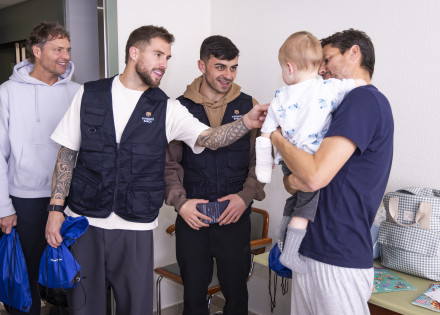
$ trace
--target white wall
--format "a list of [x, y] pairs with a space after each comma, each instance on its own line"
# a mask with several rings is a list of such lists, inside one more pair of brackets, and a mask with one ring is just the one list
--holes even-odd
[[[296, 31], [307, 30], [321, 38], [351, 27], [363, 30], [372, 38], [376, 51], [376, 66], [373, 82], [390, 100], [395, 120], [395, 141], [393, 166], [387, 190], [393, 190], [407, 186], [418, 185], [440, 189], [440, 172], [437, 163], [440, 152], [437, 128], [440, 117], [440, 78], [440, 43], [438, 39], [440, 2], [436, 0], [426, 0], [422, 3], [411, 0], [380, 0], [362, 1], [358, 0], [310, 1], [280, 0], [276, 1], [254, 0], [230, 0], [216, 1], [196, 0], [188, 1], [170, 0], [159, 4], [155, 1], [125, 0], [118, 3], [118, 11], [120, 66], [122, 70], [125, 43], [130, 31], [141, 25], [151, 23], [165, 26], [168, 30], [176, 35], [176, 42], [173, 47], [173, 57], [161, 86], [172, 98], [178, 96], [198, 73], [196, 62], [201, 41], [208, 35], [219, 34], [229, 37], [240, 48], [239, 71], [236, 82], [242, 86], [244, 91], [262, 102], [269, 102], [274, 92], [282, 83], [277, 57], [278, 49], [287, 36]], [[274, 237], [274, 233], [280, 219], [286, 195], [281, 184], [281, 171], [277, 166], [272, 183], [265, 187], [267, 198], [254, 205], [269, 210], [271, 215], [270, 236]], [[160, 217], [160, 226], [155, 232], [155, 265], [159, 265], [172, 261], [174, 254], [173, 241], [168, 238], [162, 230], [174, 220], [175, 214], [167, 207], [163, 207]], [[263, 314], [270, 314], [267, 286], [267, 269], [259, 266], [249, 284], [250, 298], [250, 309]], [[282, 296], [278, 287], [276, 314], [288, 314], [290, 297]], [[181, 300], [181, 290], [173, 287], [164, 296], [163, 307]]]

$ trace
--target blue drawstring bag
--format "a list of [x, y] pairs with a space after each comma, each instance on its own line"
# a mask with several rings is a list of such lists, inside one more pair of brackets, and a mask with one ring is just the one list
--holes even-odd
[[65, 220], [61, 228], [60, 233], [63, 238], [63, 242], [59, 247], [55, 248], [48, 245], [43, 253], [40, 261], [39, 274], [39, 278], [38, 282], [42, 285], [48, 288], [57, 288], [68, 289], [75, 288], [81, 277], [80, 272], [81, 268], [77, 261], [74, 258], [68, 247], [74, 244], [76, 239], [84, 233], [87, 229], [89, 224], [87, 219], [84, 217], [78, 217], [74, 218], [69, 216]]
[[269, 256], [269, 269], [273, 270], [278, 276], [285, 278], [292, 278], [292, 271], [280, 263], [279, 258], [281, 254], [281, 252], [278, 246], [277, 242], [272, 248], [270, 251]]
[[1, 272], [0, 287], [0, 301], [9, 306], [24, 312], [29, 312], [32, 302], [27, 270], [25, 261], [18, 234], [13, 227], [10, 234], [4, 234], [0, 241], [0, 268]]
[[[278, 246], [278, 243], [276, 243], [272, 248], [269, 253], [268, 262], [269, 268], [269, 290], [271, 313], [276, 305], [276, 292], [278, 276], [282, 277], [281, 278], [281, 287], [283, 295], [287, 294], [288, 290], [288, 279], [292, 277], [292, 271], [288, 268], [281, 264], [279, 259], [281, 252]], [[272, 278], [271, 272], [274, 271], [273, 280], [274, 283], [273, 294], [272, 293], [271, 276]]]

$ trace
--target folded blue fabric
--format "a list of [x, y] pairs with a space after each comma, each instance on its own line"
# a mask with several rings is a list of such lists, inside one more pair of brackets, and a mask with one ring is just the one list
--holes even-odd
[[39, 283], [49, 288], [61, 288], [68, 289], [76, 287], [81, 278], [80, 272], [81, 268], [77, 261], [74, 258], [68, 247], [74, 244], [76, 239], [84, 233], [89, 225], [88, 220], [84, 217], [78, 217], [74, 218], [69, 216], [65, 220], [61, 228], [60, 233], [63, 238], [63, 242], [59, 247], [55, 248], [48, 245], [43, 253], [40, 261], [39, 274]]
[[27, 270], [25, 261], [21, 245], [19, 241], [18, 234], [13, 227], [10, 234], [4, 234], [0, 240], [0, 268], [1, 272], [0, 287], [0, 301], [7, 305], [27, 313], [30, 309], [32, 302]]

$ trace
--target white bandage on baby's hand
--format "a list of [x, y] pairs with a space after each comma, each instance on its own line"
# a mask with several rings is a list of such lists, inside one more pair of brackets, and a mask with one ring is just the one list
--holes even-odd
[[258, 180], [263, 183], [271, 183], [271, 177], [273, 165], [272, 149], [272, 145], [270, 139], [265, 137], [260, 136], [256, 138], [256, 175]]

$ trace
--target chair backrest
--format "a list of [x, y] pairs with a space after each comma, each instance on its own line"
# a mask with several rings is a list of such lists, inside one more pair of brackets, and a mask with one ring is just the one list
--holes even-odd
[[[272, 239], [267, 237], [269, 230], [269, 213], [265, 210], [260, 209], [256, 208], [252, 208], [251, 217], [250, 215], [251, 221], [251, 251], [253, 255], [261, 254], [265, 252], [265, 247], [272, 243]], [[252, 269], [250, 273], [252, 273]]]
[[269, 215], [267, 211], [260, 209], [256, 208], [252, 208], [252, 211], [250, 216], [251, 222], [251, 238], [250, 236], [251, 243], [251, 247], [252, 253], [256, 255], [265, 252], [265, 245], [269, 244], [273, 241], [269, 238], [267, 238], [269, 225]]
[[253, 207], [252, 210], [250, 217], [251, 221], [251, 241], [257, 239], [266, 238], [268, 234], [269, 220], [269, 215], [267, 211]]

